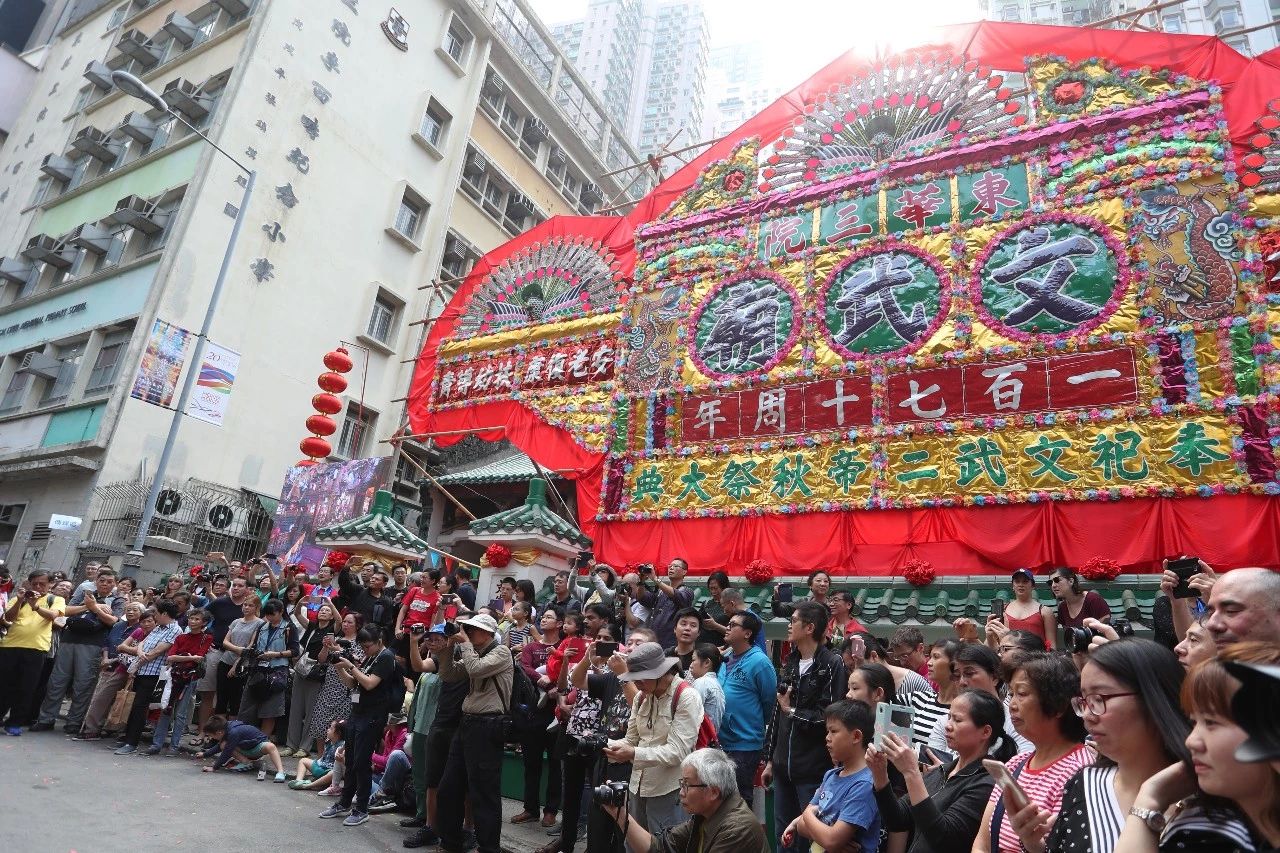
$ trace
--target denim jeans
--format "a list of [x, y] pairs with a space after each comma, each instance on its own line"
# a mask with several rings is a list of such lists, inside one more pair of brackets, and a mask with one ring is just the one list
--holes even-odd
[[409, 756], [402, 750], [395, 750], [388, 757], [383, 774], [378, 774], [380, 778], [375, 779], [376, 784], [374, 792], [375, 796], [379, 794], [392, 797], [397, 797], [401, 789], [410, 776], [411, 766]]
[[174, 707], [173, 714], [163, 713], [156, 724], [152, 741], [153, 746], [163, 746], [171, 731], [171, 748], [175, 750], [179, 748], [182, 737], [191, 718], [191, 714], [197, 695], [196, 682], [183, 683], [182, 687], [173, 686], [172, 690], [181, 690], [180, 696], [175, 699], [171, 696], [171, 703]]
[[781, 845], [781, 835], [790, 824], [807, 806], [812, 799], [820, 783], [793, 783], [779, 764], [775, 764], [773, 788], [774, 825], [778, 838], [777, 853], [808, 853], [810, 841], [797, 835], [794, 844], [789, 847]]
[[752, 801], [755, 777], [759, 764], [762, 750], [731, 751], [725, 750], [726, 755], [732, 760], [735, 766], [735, 773], [740, 795], [749, 805]]

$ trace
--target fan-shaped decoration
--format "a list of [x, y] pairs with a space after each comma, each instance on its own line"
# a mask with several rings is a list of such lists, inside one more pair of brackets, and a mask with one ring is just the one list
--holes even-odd
[[1280, 97], [1269, 102], [1267, 106], [1268, 112], [1256, 120], [1257, 133], [1250, 137], [1249, 142], [1255, 150], [1241, 158], [1243, 168], [1240, 180], [1244, 185], [1265, 191], [1274, 191], [1280, 188]]
[[620, 272], [620, 263], [608, 248], [598, 241], [583, 237], [554, 237], [543, 243], [536, 243], [514, 254], [490, 272], [477, 289], [457, 327], [459, 337], [471, 337], [526, 325], [564, 320], [616, 309], [624, 285]]
[[805, 114], [783, 134], [761, 171], [763, 193], [791, 188], [868, 170], [886, 162], [941, 145], [987, 135], [1027, 122], [1019, 102], [1013, 99], [1001, 76], [975, 61], [939, 54], [897, 57], [832, 90], [816, 102], [806, 105]]

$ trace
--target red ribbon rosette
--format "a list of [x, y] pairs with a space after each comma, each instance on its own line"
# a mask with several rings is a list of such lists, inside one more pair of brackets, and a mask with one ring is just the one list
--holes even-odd
[[923, 587], [932, 583], [936, 578], [936, 571], [930, 562], [919, 559], [913, 559], [904, 566], [902, 574], [909, 583], [916, 587]]
[[494, 543], [487, 547], [484, 556], [489, 565], [495, 568], [502, 568], [508, 565], [512, 558], [512, 551], [507, 547], [498, 543]]

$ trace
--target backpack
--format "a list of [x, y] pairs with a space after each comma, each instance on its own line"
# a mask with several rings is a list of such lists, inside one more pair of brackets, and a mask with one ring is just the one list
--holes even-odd
[[513, 732], [517, 735], [534, 731], [538, 726], [536, 718], [538, 710], [539, 696], [537, 689], [518, 661], [513, 661], [512, 687], [509, 704], [509, 715], [512, 719]]
[[[718, 733], [713, 721], [704, 711], [701, 722], [698, 728], [695, 743], [693, 749], [714, 748], [719, 748]], [[672, 717], [674, 718], [680, 697], [683, 691], [691, 686], [689, 682], [681, 679], [674, 694], [672, 702]]]
[[407, 673], [397, 660], [393, 666], [393, 671], [388, 689], [388, 709], [391, 714], [402, 714], [407, 691], [405, 680]]

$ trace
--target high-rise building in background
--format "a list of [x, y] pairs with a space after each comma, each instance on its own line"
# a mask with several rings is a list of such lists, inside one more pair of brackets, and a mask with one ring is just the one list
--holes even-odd
[[745, 42], [717, 47], [711, 51], [706, 95], [704, 101], [704, 121], [702, 135], [704, 139], [718, 139], [758, 113], [778, 98], [786, 90], [781, 86], [767, 84], [763, 58], [768, 56], [767, 47], [761, 42]]
[[625, 127], [630, 140], [644, 155], [668, 147], [676, 149], [701, 141], [710, 33], [701, 0], [591, 0], [585, 18], [552, 26], [552, 34], [564, 52], [599, 95], [611, 117]]
[[[636, 161], [639, 155], [523, 0], [427, 0], [398, 7], [344, 0], [81, 0], [52, 38], [18, 57], [31, 94], [9, 116], [0, 159], [0, 557], [17, 570], [42, 565], [68, 570], [89, 557], [117, 557], [130, 549], [185, 372], [195, 370], [212, 391], [211, 409], [187, 409], [149, 533], [180, 562], [218, 549], [237, 559], [262, 552], [286, 470], [298, 460], [323, 354], [343, 341], [356, 362], [331, 438], [333, 460], [390, 455], [424, 328], [480, 255], [555, 214], [591, 214], [608, 198], [625, 199], [628, 176], [601, 177]], [[114, 69], [138, 75], [177, 114], [258, 175], [202, 365], [190, 358], [242, 194], [241, 171], [173, 116], [114, 88]], [[428, 455], [422, 446], [405, 441], [393, 490], [410, 518], [420, 509], [416, 467]], [[647, 170], [629, 191], [637, 198], [649, 189]], [[239, 363], [221, 373], [209, 355]]]
[[[991, 20], [1051, 25], [1085, 26], [1108, 22], [1103, 25], [1126, 30], [1134, 20], [1143, 28], [1183, 34], [1215, 35], [1246, 56], [1256, 56], [1277, 46], [1280, 41], [1280, 26], [1265, 26], [1280, 21], [1280, 0], [1187, 0], [1177, 5], [1149, 0], [979, 0], [985, 14]], [[1139, 15], [1130, 15], [1117, 22], [1111, 20], [1125, 13], [1135, 13], [1148, 6], [1164, 7]]]

